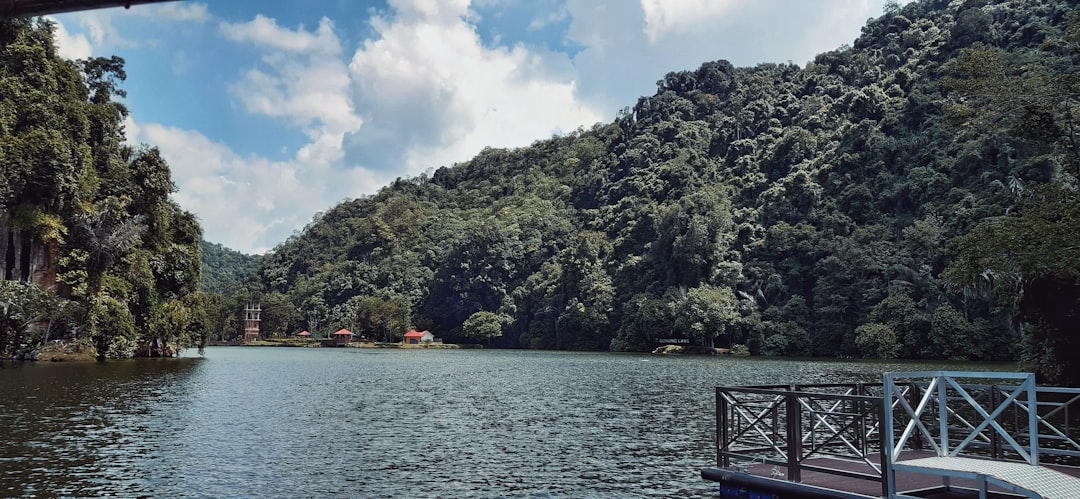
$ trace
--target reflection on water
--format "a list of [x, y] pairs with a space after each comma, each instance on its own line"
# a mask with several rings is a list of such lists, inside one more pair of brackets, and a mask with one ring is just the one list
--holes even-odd
[[714, 464], [714, 385], [878, 381], [883, 370], [936, 370], [948, 368], [940, 364], [900, 364], [512, 351], [316, 349], [220, 347], [207, 349], [206, 357], [83, 364], [0, 363], [0, 495], [127, 496], [539, 497], [596, 496], [718, 497], [715, 485], [699, 478], [699, 469]]

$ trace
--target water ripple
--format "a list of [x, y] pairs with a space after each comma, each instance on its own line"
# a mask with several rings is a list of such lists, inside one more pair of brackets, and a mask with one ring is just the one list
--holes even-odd
[[883, 370], [943, 369], [941, 365], [790, 361], [726, 358], [666, 358], [631, 355], [501, 351], [212, 348], [203, 359], [147, 360], [98, 364], [4, 364], [0, 378], [0, 432], [0, 496], [245, 497], [717, 497], [716, 486], [699, 478], [699, 468], [713, 465], [713, 386], [720, 385], [831, 381], [875, 381]]

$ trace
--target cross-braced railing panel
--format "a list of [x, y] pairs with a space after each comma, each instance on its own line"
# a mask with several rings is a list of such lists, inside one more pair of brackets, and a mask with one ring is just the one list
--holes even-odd
[[728, 424], [725, 438], [721, 441], [722, 447], [732, 454], [744, 454], [753, 459], [768, 459], [786, 462], [788, 445], [786, 434], [787, 415], [784, 397], [767, 389], [732, 391], [718, 389], [717, 396], [726, 409], [724, 416]]
[[868, 458], [880, 449], [879, 437], [880, 433], [880, 404], [848, 396], [842, 398], [807, 394], [797, 399], [803, 415], [802, 460], [812, 457], [837, 457], [860, 461], [877, 474], [881, 472], [880, 465]]
[[[1003, 426], [1019, 435], [1018, 440], [1024, 446], [1030, 446], [1028, 439], [1032, 433], [1037, 437], [1040, 460], [1049, 459], [1052, 463], [1074, 465], [1080, 464], [1080, 427], [1077, 423], [1080, 416], [1080, 388], [1036, 387], [1035, 417], [1036, 427], [1033, 432], [1027, 427], [1030, 421], [1030, 407], [1026, 401], [1017, 400], [1001, 419]], [[1017, 386], [1001, 386], [997, 388], [1004, 397], [1017, 391]], [[1006, 449], [1002, 454], [1009, 454]]]
[[[1035, 414], [1029, 414], [1027, 433], [1017, 433], [1016, 428], [1006, 428], [1001, 423], [1002, 416], [1017, 403], [1029, 406], [1036, 405], [1034, 376], [1026, 373], [996, 373], [992, 376], [1012, 381], [1022, 380], [1013, 390], [1001, 391], [1001, 397], [995, 396], [996, 386], [961, 384], [958, 379], [986, 379], [987, 373], [946, 372], [927, 373], [886, 373], [884, 377], [888, 408], [886, 426], [889, 433], [889, 452], [892, 459], [897, 459], [902, 451], [909, 447], [909, 441], [916, 436], [940, 457], [994, 452], [995, 446], [1000, 446], [1030, 464], [1038, 464], [1037, 436], [1032, 430], [1038, 420]], [[905, 396], [901, 393], [900, 386], [906, 386], [916, 391]], [[896, 428], [904, 428], [897, 439], [894, 432]]]
[[[803, 469], [878, 481], [882, 480], [881, 430], [882, 398], [857, 395], [865, 392], [863, 386], [847, 385], [826, 385], [827, 393], [799, 391], [794, 387], [717, 387], [717, 461], [720, 468], [735, 464], [763, 463], [785, 468], [787, 480], [799, 481]], [[863, 471], [833, 469], [813, 464], [807, 461], [817, 457], [827, 457], [858, 463]], [[876, 453], [876, 459], [870, 459]]]

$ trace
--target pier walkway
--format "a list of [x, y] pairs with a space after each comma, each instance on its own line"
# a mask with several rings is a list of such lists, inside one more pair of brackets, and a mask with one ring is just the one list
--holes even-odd
[[1080, 479], [1049, 468], [1020, 463], [956, 457], [931, 457], [894, 463], [894, 471], [898, 469], [947, 476], [970, 479], [977, 484], [985, 484], [987, 489], [991, 485], [1001, 489], [1031, 497], [1058, 498], [1067, 498], [1080, 496]]
[[1080, 498], [1080, 427], [1080, 389], [1036, 387], [1033, 375], [1025, 373], [921, 372], [913, 373], [885, 373], [882, 384], [834, 384], [737, 387], [717, 387], [717, 467], [702, 470], [702, 478], [720, 482], [723, 495], [750, 497], [886, 498], [1007, 497]]

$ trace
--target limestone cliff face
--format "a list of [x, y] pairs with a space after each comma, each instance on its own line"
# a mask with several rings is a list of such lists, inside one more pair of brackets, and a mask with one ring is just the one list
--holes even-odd
[[18, 230], [12, 227], [10, 212], [0, 212], [0, 260], [3, 264], [0, 268], [0, 280], [15, 280], [34, 283], [45, 289], [55, 292], [57, 283], [58, 244], [54, 241], [43, 242], [27, 230]]

